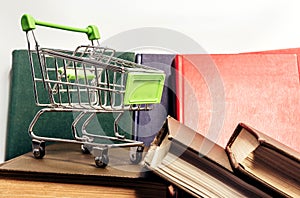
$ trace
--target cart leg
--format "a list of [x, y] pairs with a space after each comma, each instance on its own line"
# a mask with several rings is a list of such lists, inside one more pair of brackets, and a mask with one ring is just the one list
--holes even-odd
[[81, 150], [83, 154], [90, 154], [90, 151], [89, 146], [88, 146], [84, 144], [81, 145]]
[[81, 141], [83, 142], [82, 146], [81, 144], [81, 149], [82, 153], [86, 154], [90, 154], [92, 150], [92, 146], [83, 143], [85, 142], [93, 142], [94, 140], [94, 138], [90, 137], [86, 130], [86, 128], [87, 126], [96, 115], [96, 113], [91, 113], [91, 115], [89, 115], [82, 125], [81, 129], [82, 137], [79, 137], [76, 127], [78, 123], [82, 118], [88, 114], [88, 112], [81, 112], [76, 118], [73, 122], [72, 124], [72, 128], [73, 136], [76, 140]]
[[86, 113], [87, 112], [81, 112], [75, 119], [72, 124], [72, 133], [75, 140], [84, 141], [84, 138], [80, 137], [79, 136], [77, 132], [76, 126], [80, 120]]
[[[86, 130], [86, 128], [91, 121], [95, 118], [96, 114], [97, 113], [90, 113], [92, 114], [88, 116], [88, 117], [84, 122], [82, 126], [82, 132], [83, 138], [85, 138], [87, 142], [93, 142], [94, 140], [94, 138], [90, 137]], [[86, 154], [90, 154], [92, 150], [92, 146], [90, 146], [86, 144], [82, 144], [81, 147], [82, 153]]]
[[104, 168], [108, 165], [109, 161], [108, 154], [108, 148], [106, 147], [94, 147], [92, 152], [95, 157], [95, 162], [96, 166], [100, 168]]
[[34, 134], [33, 129], [38, 120], [41, 116], [41, 115], [47, 111], [49, 111], [49, 109], [45, 109], [47, 108], [43, 109], [42, 109], [37, 112], [35, 116], [31, 122], [29, 126], [28, 132], [30, 137], [31, 137], [32, 141], [34, 139], [40, 139], [40, 137], [38, 137], [38, 136]]
[[42, 109], [38, 111], [30, 124], [28, 131], [30, 138], [31, 136], [32, 142], [32, 148], [33, 156], [37, 159], [42, 159], [45, 155], [45, 141], [39, 140], [38, 141], [39, 137], [40, 136], [36, 136], [33, 131], [33, 129], [36, 123], [42, 114], [48, 110], [49, 109]]
[[[81, 141], [83, 142], [88, 141], [88, 137], [84, 137], [83, 132], [82, 130], [82, 137], [78, 137], [80, 136], [78, 135], [76, 127], [78, 123], [82, 118], [82, 117], [86, 115], [86, 112], [81, 112], [75, 119], [72, 124], [72, 134], [75, 140]], [[82, 143], [81, 148], [82, 153], [86, 154], [90, 154], [89, 148], [85, 145], [83, 144]]]
[[97, 113], [91, 113], [91, 114], [85, 121], [82, 126], [82, 134], [84, 135], [88, 135], [87, 130], [86, 132], [86, 128], [93, 119], [95, 118], [96, 114]]
[[137, 164], [141, 162], [143, 154], [144, 146], [138, 146], [136, 147], [131, 147], [130, 150], [130, 160], [133, 164]]
[[42, 159], [44, 157], [45, 153], [45, 142], [43, 141], [33, 139], [32, 142], [32, 148], [33, 156], [37, 159]]
[[118, 124], [120, 120], [120, 119], [124, 112], [123, 112], [119, 113], [119, 114], [116, 118], [114, 122], [114, 130], [115, 136], [118, 138], [123, 139], [126, 137], [124, 135], [120, 135], [118, 131]]

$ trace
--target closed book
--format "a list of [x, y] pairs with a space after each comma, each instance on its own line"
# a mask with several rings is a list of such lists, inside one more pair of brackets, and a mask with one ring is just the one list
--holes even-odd
[[190, 55], [177, 55], [175, 61], [176, 75], [177, 117], [179, 121], [195, 130], [223, 147], [225, 147], [229, 139], [237, 124], [242, 122], [247, 123], [270, 136], [300, 152], [300, 135], [297, 130], [300, 128], [300, 87], [297, 55], [292, 54], [192, 54]]
[[[4, 179], [4, 185], [0, 187], [1, 191], [1, 197], [7, 195], [9, 197], [19, 196], [17, 197], [44, 197], [42, 196], [53, 197], [61, 196], [68, 197], [85, 197], [94, 193], [93, 196], [110, 197], [167, 197], [168, 193], [167, 188], [167, 183], [152, 173], [146, 170], [143, 166], [136, 164], [132, 164], [129, 158], [129, 148], [114, 148], [109, 150], [110, 162], [108, 166], [104, 169], [95, 167], [93, 155], [82, 154], [79, 144], [65, 143], [56, 143], [51, 145], [46, 146], [47, 154], [44, 158], [39, 160], [32, 157], [32, 153], [30, 152], [9, 160], [0, 165], [0, 183], [2, 184]], [[63, 191], [56, 194], [52, 189]], [[25, 189], [30, 186], [32, 189]], [[31, 187], [37, 184], [36, 187]], [[44, 189], [39, 189], [40, 186]], [[37, 192], [41, 194], [36, 195]], [[71, 188], [74, 184], [75, 187]]]
[[226, 147], [227, 152], [233, 169], [238, 175], [246, 181], [256, 186], [274, 197], [298, 197], [300, 194], [300, 153], [292, 149], [270, 137], [259, 131], [243, 123], [240, 123], [235, 130]]
[[163, 91], [161, 100], [159, 104], [152, 104], [152, 111], [137, 111], [135, 114], [135, 127], [134, 125], [136, 139], [143, 142], [148, 147], [153, 140], [159, 130], [164, 122], [168, 115], [174, 115], [174, 111], [173, 104], [174, 104], [172, 94], [173, 96], [175, 91], [174, 89], [171, 75], [172, 73], [172, 66], [175, 56], [171, 54], [136, 54], [136, 61], [137, 63], [152, 67], [164, 71], [166, 77]]
[[252, 54], [295, 54], [293, 55], [297, 56], [298, 64], [299, 78], [300, 80], [300, 68], [299, 64], [300, 60], [300, 48], [286, 48], [284, 49], [277, 49], [262, 51], [251, 52], [247, 52], [247, 53]]
[[170, 182], [178, 188], [183, 190], [192, 196], [199, 197], [269, 197], [269, 195], [249, 184], [233, 174], [227, 155], [224, 149], [188, 127], [182, 124], [173, 118], [169, 116], [152, 143], [144, 160], [146, 167], [167, 181]]
[[[9, 105], [8, 110], [7, 133], [6, 142], [5, 161], [28, 152], [32, 149], [31, 140], [28, 134], [28, 128], [33, 118], [40, 108], [36, 106], [35, 101], [33, 84], [28, 54], [28, 50], [14, 50], [12, 54], [12, 65], [10, 73]], [[73, 112], [52, 112], [43, 115], [36, 125], [34, 129], [37, 134], [44, 137], [57, 137], [67, 139], [73, 139], [71, 128], [71, 124], [79, 113]], [[89, 130], [93, 133], [100, 133], [110, 136], [114, 136], [114, 120], [116, 116], [112, 113], [98, 114], [98, 119], [94, 119], [89, 126]], [[128, 112], [122, 117], [120, 124], [120, 131], [128, 137], [130, 137], [132, 133], [132, 114]], [[135, 54], [130, 52], [116, 52], [115, 56], [125, 60], [134, 61]], [[43, 101], [47, 101], [47, 92], [42, 85], [38, 87], [39, 95], [39, 99]], [[36, 66], [38, 64], [37, 56], [33, 56], [33, 60]]]

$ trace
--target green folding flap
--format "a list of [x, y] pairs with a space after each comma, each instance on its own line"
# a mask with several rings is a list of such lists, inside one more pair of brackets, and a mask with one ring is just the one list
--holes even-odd
[[163, 87], [164, 89], [165, 74], [163, 73], [146, 73], [132, 72], [127, 75], [126, 89], [124, 99], [124, 104], [149, 104], [160, 103], [162, 95]]

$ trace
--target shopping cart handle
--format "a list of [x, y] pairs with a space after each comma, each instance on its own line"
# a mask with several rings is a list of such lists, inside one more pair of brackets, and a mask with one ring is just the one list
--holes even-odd
[[88, 37], [89, 40], [95, 40], [100, 39], [100, 35], [97, 26], [93, 25], [90, 25], [86, 28], [80, 28], [72, 27], [56, 24], [35, 20], [32, 16], [28, 14], [24, 14], [21, 19], [21, 23], [23, 31], [27, 31], [34, 30], [36, 27], [36, 25], [54, 28], [59, 29], [76, 32], [86, 33]]

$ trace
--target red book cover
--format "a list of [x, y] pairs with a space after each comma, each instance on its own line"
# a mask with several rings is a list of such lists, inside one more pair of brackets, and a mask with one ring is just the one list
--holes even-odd
[[262, 51], [248, 52], [244, 54], [295, 54], [299, 55], [300, 53], [300, 48], [287, 48], [285, 49], [280, 49], [270, 50]]
[[299, 78], [300, 76], [300, 64], [299, 66], [300, 60], [300, 48], [285, 48], [287, 49], [282, 49], [270, 50], [262, 51], [252, 52], [248, 52], [248, 54], [295, 54], [297, 56], [298, 66]]
[[177, 119], [183, 123], [224, 147], [238, 124], [242, 122], [250, 125], [292, 148], [300, 152], [300, 134], [298, 130], [300, 127], [300, 90], [297, 55], [293, 54], [276, 54], [250, 53], [248, 54], [219, 54], [210, 55], [204, 54], [182, 55], [177, 55], [175, 62], [176, 75]]

